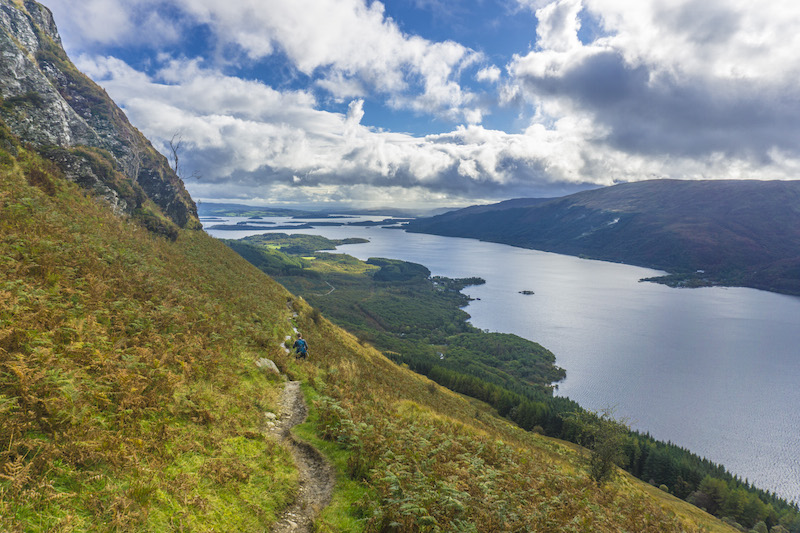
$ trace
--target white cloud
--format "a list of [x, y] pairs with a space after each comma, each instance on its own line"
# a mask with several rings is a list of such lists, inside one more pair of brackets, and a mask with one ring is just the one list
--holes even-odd
[[[672, 77], [676, 83], [688, 83], [692, 77], [698, 80], [723, 79], [734, 81], [745, 79], [783, 83], [794, 78], [800, 69], [800, 59], [796, 52], [800, 45], [800, 34], [796, 30], [800, 17], [800, 3], [785, 0], [763, 3], [756, 3], [740, 0], [640, 0], [636, 2], [620, 0], [558, 0], [539, 8], [536, 13], [539, 20], [537, 49], [525, 58], [532, 62], [538, 55], [551, 56], [560, 55], [564, 65], [573, 66], [590, 55], [609, 50], [619, 54], [629, 68], [645, 67], [653, 78]], [[582, 46], [577, 37], [582, 17], [592, 17], [608, 35]]]
[[535, 11], [538, 22], [536, 30], [538, 38], [537, 44], [540, 48], [557, 52], [565, 52], [582, 46], [576, 34], [580, 28], [580, 22], [578, 14], [582, 8], [581, 0], [558, 0]]
[[483, 81], [495, 83], [500, 79], [501, 74], [501, 70], [494, 65], [480, 69], [475, 78], [479, 81]]
[[336, 102], [341, 103], [350, 98], [361, 98], [365, 97], [369, 94], [363, 83], [359, 80], [351, 77], [347, 77], [340, 72], [330, 74], [325, 78], [315, 81], [316, 85], [330, 93]]
[[[800, 6], [786, 0], [757, 4], [740, 0], [517, 0], [519, 6], [536, 15], [535, 42], [529, 51], [513, 57], [502, 71], [478, 52], [452, 41], [435, 42], [405, 32], [385, 12], [381, 2], [362, 0], [177, 0], [172, 5], [182, 16], [169, 19], [160, 0], [102, 0], [78, 3], [55, 0], [62, 10], [75, 8], [68, 24], [88, 41], [117, 45], [138, 40], [141, 45], [156, 28], [169, 41], [184, 28], [205, 25], [224, 53], [234, 49], [255, 61], [286, 56], [292, 72], [280, 81], [301, 90], [278, 89], [283, 85], [233, 77], [223, 61], [176, 58], [160, 54], [143, 74], [118, 59], [83, 55], [78, 65], [106, 87], [140, 129], [162, 146], [178, 129], [184, 133], [186, 170], [200, 170], [204, 180], [187, 184], [198, 197], [315, 198], [410, 201], [545, 195], [568, 192], [582, 185], [655, 178], [797, 178], [800, 167], [800, 111], [795, 86], [800, 70]], [[365, 111], [378, 99], [399, 110], [443, 117], [464, 125], [452, 131], [420, 138], [364, 126]], [[520, 113], [517, 134], [480, 126], [496, 100]], [[477, 94], [461, 84], [466, 76], [498, 91], [495, 95]]]
[[684, 0], [680, 1], [648, 0], [632, 3], [619, 0], [586, 0], [586, 10], [601, 20], [606, 30], [612, 34], [607, 43], [620, 51], [630, 65], [646, 64], [658, 70], [682, 75], [731, 79], [785, 79], [798, 71], [798, 57], [796, 52], [800, 46], [800, 35], [796, 30], [800, 21], [800, 4], [787, 0], [754, 3], [744, 0]]
[[457, 122], [478, 117], [475, 94], [461, 85], [459, 79], [464, 69], [482, 60], [481, 54], [453, 41], [436, 42], [404, 33], [396, 22], [386, 16], [381, 1], [353, 0], [194, 0], [176, 0], [171, 6], [162, 0], [86, 0], [78, 3], [65, 0], [53, 0], [58, 20], [64, 22], [68, 41], [79, 42], [78, 48], [87, 49], [94, 43], [108, 45], [135, 44], [151, 47], [177, 41], [181, 28], [202, 25], [211, 31], [215, 40], [230, 53], [231, 46], [255, 62], [279, 53], [284, 54], [299, 72], [312, 78], [318, 87], [330, 92], [337, 101], [369, 94], [382, 95], [397, 108], [438, 115]]
[[346, 138], [352, 138], [356, 136], [358, 132], [358, 127], [364, 115], [363, 104], [363, 100], [354, 100], [349, 104], [346, 116], [344, 130], [344, 134]]
[[457, 203], [467, 197], [488, 198], [569, 193], [589, 183], [602, 184], [659, 177], [705, 177], [722, 173], [737, 177], [764, 177], [763, 172], [771, 172], [770, 177], [783, 177], [798, 168], [798, 157], [793, 151], [772, 150], [772, 163], [761, 164], [742, 158], [730, 158], [715, 150], [699, 157], [634, 153], [609, 145], [610, 127], [598, 122], [592, 113], [553, 105], [523, 132], [514, 134], [473, 125], [460, 127], [451, 132], [419, 138], [404, 134], [379, 131], [360, 124], [365, 115], [363, 99], [351, 100], [346, 113], [319, 111], [312, 95], [302, 91], [279, 92], [259, 82], [232, 78], [192, 60], [166, 62], [155, 79], [141, 74], [118, 59], [81, 59], [78, 66], [100, 81], [139, 127], [162, 148], [176, 131], [182, 132], [187, 152], [183, 158], [188, 173], [196, 169], [204, 178], [187, 184], [192, 194], [202, 198], [229, 198], [231, 194], [259, 197], [276, 196], [311, 199], [327, 193], [333, 198], [406, 203], [425, 197]]
[[[563, 119], [577, 119], [589, 125], [577, 133], [584, 175], [598, 181], [603, 170], [621, 181], [645, 177], [726, 177], [797, 178], [789, 159], [797, 159], [800, 150], [793, 141], [800, 133], [800, 110], [793, 85], [800, 71], [800, 35], [788, 28], [800, 26], [800, 4], [782, 1], [756, 4], [737, 0], [680, 1], [558, 0], [545, 5], [520, 0], [520, 4], [535, 9], [538, 20], [536, 48], [524, 56], [516, 56], [507, 67], [513, 81], [503, 89], [507, 100], [523, 97], [538, 110], [531, 123], [549, 128]], [[584, 45], [578, 38], [581, 22], [590, 19], [601, 28], [601, 36]], [[777, 156], [789, 153], [788, 159]]]
[[[363, 99], [352, 100], [345, 114], [318, 111], [313, 97], [302, 91], [281, 93], [261, 83], [230, 77], [192, 60], [170, 60], [152, 79], [117, 59], [82, 57], [77, 64], [103, 85], [136, 124], [166, 152], [166, 143], [177, 130], [182, 134], [186, 152], [182, 158], [188, 173], [197, 169], [203, 177], [201, 183], [187, 183], [194, 195], [196, 186], [205, 195], [226, 195], [231, 190], [265, 191], [283, 187], [300, 187], [310, 195], [321, 188], [363, 192], [367, 186], [385, 192], [413, 188], [413, 198], [420, 198], [424, 190], [432, 197], [462, 198], [471, 192], [481, 197], [495, 196], [494, 188], [531, 191], [531, 186], [555, 187], [560, 180], [579, 185], [583, 179], [567, 158], [563, 140], [551, 134], [509, 134], [475, 125], [459, 128], [451, 133], [420, 138], [405, 134], [378, 131], [360, 124], [364, 116]], [[409, 197], [392, 197], [396, 202], [409, 201]]]
[[164, 17], [156, 8], [161, 0], [82, 0], [78, 2], [70, 0], [49, 0], [46, 5], [53, 11], [64, 41], [73, 43], [80, 48], [94, 44], [107, 45], [124, 45], [134, 43], [147, 43], [151, 46], [158, 46], [165, 43], [174, 42], [179, 39], [180, 29], [176, 22]]

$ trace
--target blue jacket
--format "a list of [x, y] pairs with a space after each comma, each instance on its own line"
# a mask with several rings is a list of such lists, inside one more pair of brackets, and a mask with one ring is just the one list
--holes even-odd
[[296, 353], [301, 354], [306, 354], [308, 350], [308, 346], [305, 340], [303, 339], [298, 339], [294, 342], [293, 347], [296, 349]]

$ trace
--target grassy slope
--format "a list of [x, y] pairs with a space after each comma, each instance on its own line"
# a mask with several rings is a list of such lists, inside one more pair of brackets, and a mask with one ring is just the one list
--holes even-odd
[[400, 530], [696, 531], [701, 523], [724, 532], [724, 526], [680, 502], [649, 497], [648, 488], [626, 477], [600, 489], [590, 482], [574, 448], [515, 428], [486, 409], [397, 366], [295, 300], [296, 322], [312, 346], [312, 360], [297, 366], [277, 345], [291, 327], [290, 294], [220, 243], [199, 232], [182, 231], [174, 244], [110, 215], [106, 209], [52, 174], [43, 161], [21, 150], [20, 158], [0, 157], [0, 461], [0, 531], [165, 531], [261, 531], [271, 522], [297, 485], [288, 452], [259, 436], [263, 410], [275, 410], [280, 384], [256, 371], [255, 360], [266, 355], [292, 376], [303, 379], [314, 402], [314, 438], [328, 438], [327, 451], [338, 457], [342, 485], [319, 527], [324, 530], [396, 528]]
[[[552, 355], [540, 345], [509, 335], [479, 331], [443, 336], [442, 327], [456, 331], [465, 331], [464, 314], [458, 307], [467, 302], [454, 293], [464, 282], [437, 277], [432, 284], [424, 267], [390, 261], [382, 268], [345, 255], [313, 252], [320, 248], [332, 247], [332, 242], [320, 236], [265, 234], [226, 243], [295, 293], [303, 296], [335, 323], [356, 335], [360, 342], [369, 342], [395, 362], [403, 364], [450, 389], [490, 403], [503, 415], [523, 428], [576, 442], [574, 428], [562, 427], [562, 418], [578, 408], [577, 404], [561, 397], [547, 397], [537, 385], [546, 385], [560, 377]], [[663, 483], [683, 499], [716, 510], [717, 516], [728, 516], [752, 527], [761, 519], [789, 525], [800, 531], [796, 509], [756, 489], [747, 491], [722, 468], [676, 447], [636, 435], [625, 445], [627, 470], [640, 479], [658, 485]], [[402, 266], [411, 277], [400, 283], [376, 281], [385, 267]], [[715, 492], [707, 475], [727, 482], [725, 504], [708, 504], [708, 494]], [[516, 404], [522, 399], [497, 388], [529, 395], [533, 402]], [[285, 251], [305, 257], [287, 256]]]
[[[395, 523], [401, 530], [524, 531], [694, 531], [704, 527], [717, 531], [729, 531], [715, 519], [676, 499], [655, 499], [648, 495], [649, 487], [627, 476], [601, 488], [588, 479], [582, 458], [576, 447], [520, 430], [495, 416], [484, 407], [443, 389], [393, 364], [374, 351], [361, 349], [356, 339], [323, 321], [314, 329], [307, 320], [308, 336], [316, 365], [304, 368], [306, 379], [325, 396], [316, 402], [317, 432], [341, 444], [348, 450], [344, 468], [351, 477], [363, 476], [374, 490], [358, 506], [367, 531], [381, 531]], [[683, 520], [671, 516], [673, 512], [687, 518]]]
[[[23, 155], [20, 162], [0, 167], [0, 465], [0, 531], [140, 529], [150, 531], [184, 527], [194, 531], [239, 529], [253, 530], [272, 519], [289, 498], [297, 479], [287, 452], [258, 435], [264, 410], [276, 409], [279, 386], [257, 372], [253, 362], [263, 355], [281, 360], [277, 340], [290, 331], [285, 304], [288, 293], [274, 283], [264, 283], [256, 271], [222, 245], [198, 232], [185, 231], [174, 244], [109, 214], [107, 208], [84, 196], [75, 186], [32, 171], [45, 165], [33, 156]], [[48, 181], [50, 195], [26, 183], [32, 174]]]

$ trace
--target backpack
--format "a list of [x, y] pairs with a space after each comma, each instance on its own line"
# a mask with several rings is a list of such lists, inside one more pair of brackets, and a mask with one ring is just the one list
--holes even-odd
[[297, 346], [296, 350], [298, 354], [305, 355], [307, 354], [307, 344], [305, 340], [303, 339], [298, 339], [295, 343]]

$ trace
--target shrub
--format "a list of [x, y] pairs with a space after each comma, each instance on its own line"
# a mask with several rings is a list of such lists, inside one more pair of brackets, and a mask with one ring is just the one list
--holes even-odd
[[173, 223], [165, 218], [159, 216], [150, 209], [138, 209], [134, 211], [133, 219], [149, 231], [155, 234], [163, 236], [172, 241], [176, 240], [178, 236], [178, 227]]
[[626, 457], [624, 451], [624, 447], [630, 429], [623, 423], [613, 419], [611, 411], [606, 410], [599, 413], [590, 411], [581, 411], [573, 413], [568, 420], [577, 427], [578, 435], [578, 442], [590, 450], [588, 465], [591, 478], [599, 485], [611, 480], [614, 475], [617, 466], [621, 466]]

